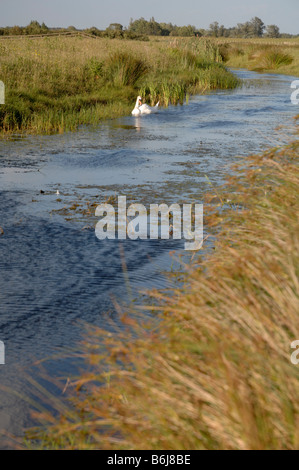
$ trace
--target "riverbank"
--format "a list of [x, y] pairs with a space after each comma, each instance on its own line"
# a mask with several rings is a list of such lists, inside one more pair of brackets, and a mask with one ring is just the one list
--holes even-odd
[[185, 43], [132, 41], [86, 38], [82, 37], [26, 38], [21, 37], [0, 42], [1, 59], [0, 79], [5, 85], [5, 105], [0, 106], [0, 127], [2, 134], [16, 133], [49, 134], [75, 130], [81, 125], [97, 125], [100, 120], [128, 115], [132, 111], [138, 94], [142, 95], [151, 105], [159, 100], [162, 106], [183, 102], [189, 94], [202, 93], [214, 89], [234, 89], [238, 84], [236, 77], [224, 67], [217, 55], [217, 48], [199, 44], [197, 50]]
[[[238, 69], [246, 69], [252, 71], [266, 73], [280, 73], [286, 75], [295, 76], [299, 77], [299, 42], [298, 38], [292, 38], [288, 39], [282, 38], [227, 38], [223, 37], [215, 38], [211, 37], [205, 38], [176, 38], [171, 41], [181, 47], [188, 47], [196, 50], [200, 43], [202, 48], [206, 45], [214, 47], [218, 55], [217, 60], [219, 60], [226, 66]], [[169, 42], [169, 38], [161, 38], [155, 40], [162, 44]]]
[[267, 38], [257, 39], [230, 39], [220, 38], [214, 40], [214, 44], [218, 46], [221, 52], [225, 64], [230, 67], [237, 68], [245, 68], [249, 70], [266, 73], [278, 73], [299, 77], [299, 39], [271, 39]]
[[217, 231], [217, 241], [214, 252], [206, 258], [198, 260], [198, 267], [189, 269], [184, 288], [169, 292], [167, 296], [153, 291], [153, 303], [148, 308], [157, 315], [140, 323], [129, 314], [123, 317], [124, 329], [117, 334], [91, 327], [82, 348], [88, 371], [73, 384], [72, 403], [64, 409], [60, 408], [61, 418], [57, 419], [45, 412], [39, 417], [45, 428], [29, 434], [29, 441], [34, 445], [38, 441], [42, 448], [85, 449], [93, 448], [110, 449], [190, 450], [197, 449], [299, 449], [298, 422], [299, 416], [298, 367], [291, 362], [291, 343], [298, 339], [299, 323], [298, 315], [299, 307], [298, 274], [299, 259], [298, 242], [298, 139], [290, 144], [270, 150], [262, 155], [245, 158], [235, 170], [235, 174], [224, 188], [211, 193], [205, 202], [205, 229], [211, 236]]

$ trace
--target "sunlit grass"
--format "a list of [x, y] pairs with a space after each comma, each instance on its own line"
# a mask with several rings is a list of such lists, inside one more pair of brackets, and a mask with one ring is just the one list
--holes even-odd
[[[217, 58], [217, 47], [204, 45], [194, 48], [193, 43], [183, 42], [176, 43], [168, 42], [164, 43], [82, 38], [45, 38], [41, 39], [19, 38], [12, 39], [8, 42], [0, 41], [0, 78], [6, 85], [6, 104], [0, 107], [0, 125], [3, 132], [17, 132], [48, 133], [72, 130], [83, 124], [96, 124], [102, 119], [128, 114], [133, 109], [139, 89], [144, 90], [143, 96], [153, 101], [153, 97], [160, 99], [162, 104], [183, 102], [186, 93], [197, 93], [214, 88], [229, 88], [237, 86], [238, 82], [235, 77], [222, 66]], [[153, 91], [147, 91], [151, 85]]]
[[262, 39], [230, 39], [220, 38], [214, 41], [218, 46], [225, 64], [232, 67], [245, 68], [252, 70], [263, 72], [274, 72], [278, 71], [283, 74], [299, 76], [299, 43], [298, 39], [284, 40], [286, 39], [274, 39], [270, 40], [266, 38]]

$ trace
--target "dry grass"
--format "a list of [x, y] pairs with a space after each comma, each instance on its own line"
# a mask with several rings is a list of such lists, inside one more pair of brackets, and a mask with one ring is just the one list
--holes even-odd
[[198, 267], [193, 267], [187, 275], [184, 287], [166, 294], [153, 292], [152, 318], [140, 320], [128, 312], [123, 318], [123, 328], [113, 333], [91, 327], [82, 346], [88, 370], [74, 383], [73, 400], [58, 418], [46, 412], [38, 417], [45, 426], [29, 433], [30, 445], [44, 448], [83, 449], [98, 448], [103, 449], [170, 450], [218, 449], [299, 449], [299, 368], [290, 363], [290, 343], [299, 337], [299, 294], [298, 271], [299, 264], [298, 189], [299, 182], [298, 159], [298, 140], [286, 147], [248, 158], [241, 164], [235, 176], [219, 194], [210, 196], [206, 203], [205, 225], [210, 234], [218, 233], [216, 246], [213, 254], [199, 261]]
[[290, 39], [244, 39], [220, 38], [213, 41], [220, 49], [226, 65], [233, 67], [242, 68], [264, 72], [269, 72], [278, 71], [283, 74], [297, 76], [299, 77], [299, 42], [298, 38]]

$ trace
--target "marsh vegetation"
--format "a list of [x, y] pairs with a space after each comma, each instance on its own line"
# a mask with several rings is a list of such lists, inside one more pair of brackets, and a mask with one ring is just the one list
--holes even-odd
[[213, 44], [218, 46], [224, 63], [229, 67], [244, 68], [260, 72], [277, 72], [288, 75], [299, 76], [299, 43], [298, 39], [291, 39], [287, 40], [279, 39], [230, 39], [221, 38], [213, 40]]
[[238, 80], [222, 64], [220, 59], [216, 62], [210, 50], [200, 44], [186, 42], [175, 44], [169, 43], [120, 41], [104, 39], [72, 38], [47, 38], [38, 39], [26, 38], [0, 42], [1, 56], [0, 77], [6, 86], [6, 104], [0, 108], [0, 125], [3, 132], [20, 132], [43, 133], [62, 132], [75, 129], [81, 124], [96, 124], [102, 119], [129, 114], [139, 92], [150, 101], [160, 99], [162, 105], [174, 104], [184, 101], [187, 94], [203, 92], [214, 88], [232, 88], [237, 86]]

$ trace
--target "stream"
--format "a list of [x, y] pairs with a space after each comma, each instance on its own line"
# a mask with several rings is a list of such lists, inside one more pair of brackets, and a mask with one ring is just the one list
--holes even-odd
[[[187, 104], [160, 109], [159, 114], [137, 117], [129, 116], [100, 123], [97, 128], [83, 127], [76, 132], [61, 135], [16, 137], [0, 141], [0, 225], [5, 233], [0, 238], [0, 339], [5, 345], [5, 365], [0, 365], [0, 430], [20, 434], [23, 428], [31, 424], [29, 406], [23, 398], [30, 389], [27, 380], [27, 374], [36, 379], [38, 374], [33, 365], [35, 361], [50, 358], [45, 367], [50, 376], [70, 377], [77, 372], [77, 365], [73, 358], [52, 358], [61, 350], [75, 348], [82, 335], [83, 322], [109, 328], [111, 317], [117, 318], [116, 303], [125, 303], [131, 296], [143, 298], [139, 292], [145, 289], [171, 287], [168, 271], [182, 269], [179, 256], [189, 259], [191, 255], [184, 251], [184, 240], [98, 240], [95, 235], [93, 214], [96, 206], [105, 201], [115, 201], [118, 195], [126, 196], [128, 201], [144, 204], [202, 203], [204, 194], [213, 186], [222, 185], [230, 171], [229, 166], [244, 156], [286, 143], [299, 107], [291, 104], [291, 84], [295, 77], [261, 74], [238, 69], [235, 74], [244, 81], [242, 86], [235, 90], [212, 92], [204, 96], [192, 96]], [[6, 446], [0, 436], [0, 446]]]

